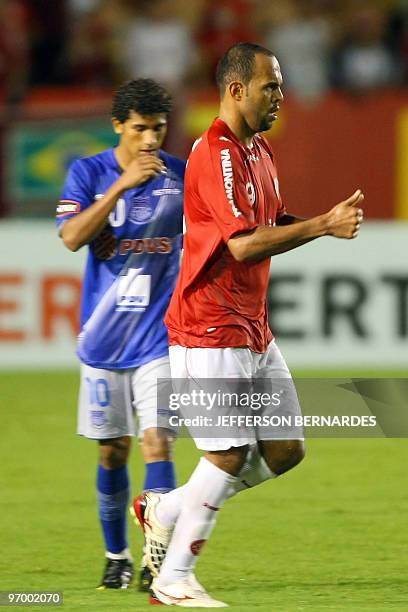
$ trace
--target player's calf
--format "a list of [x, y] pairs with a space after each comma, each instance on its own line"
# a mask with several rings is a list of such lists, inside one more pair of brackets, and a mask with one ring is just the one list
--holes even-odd
[[99, 457], [100, 463], [105, 469], [112, 470], [120, 468], [127, 463], [131, 447], [131, 436], [123, 436], [121, 437], [103, 440], [99, 440]]
[[301, 462], [305, 455], [305, 448], [303, 440], [275, 440], [271, 441], [262, 441], [259, 443], [261, 452], [270, 470], [277, 475], [281, 475], [293, 468]]

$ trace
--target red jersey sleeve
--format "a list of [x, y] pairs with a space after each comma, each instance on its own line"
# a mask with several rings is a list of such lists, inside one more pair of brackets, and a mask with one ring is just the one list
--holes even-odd
[[202, 178], [198, 183], [199, 198], [207, 205], [213, 218], [219, 229], [225, 243], [236, 234], [256, 229], [257, 224], [246, 187], [248, 181], [247, 172], [238, 146], [228, 139], [214, 134], [208, 138], [208, 143], [202, 143], [203, 147], [207, 146], [206, 156], [208, 160], [201, 166]]

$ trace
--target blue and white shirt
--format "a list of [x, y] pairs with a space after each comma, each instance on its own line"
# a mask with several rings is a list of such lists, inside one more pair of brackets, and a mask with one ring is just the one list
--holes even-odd
[[[163, 321], [178, 275], [182, 234], [184, 162], [160, 150], [160, 159], [164, 162], [167, 172], [123, 193], [110, 215], [106, 227], [90, 244], [83, 285], [80, 332], [77, 353], [81, 361], [94, 367], [110, 369], [122, 369], [138, 367], [168, 353], [167, 331]], [[112, 148], [94, 156], [77, 160], [70, 166], [57, 212], [57, 224], [60, 229], [66, 219], [73, 217], [101, 198], [122, 173]]]

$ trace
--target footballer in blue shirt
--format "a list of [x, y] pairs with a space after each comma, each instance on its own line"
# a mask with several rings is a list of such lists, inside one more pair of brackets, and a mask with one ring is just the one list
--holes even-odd
[[[99, 463], [97, 471], [97, 486], [99, 513], [106, 549], [106, 565], [100, 588], [126, 588], [133, 578], [133, 562], [128, 546], [126, 524], [129, 495], [128, 461], [136, 413], [146, 467], [144, 491], [167, 492], [175, 487], [174, 467], [171, 458], [171, 434], [157, 428], [157, 378], [170, 378], [167, 331], [163, 321], [178, 273], [182, 231], [183, 184], [185, 163], [160, 149], [166, 135], [168, 115], [171, 109], [171, 98], [167, 91], [151, 79], [136, 79], [124, 83], [113, 96], [112, 125], [119, 138], [119, 144], [94, 156], [76, 160], [69, 169], [57, 211], [57, 225], [65, 246], [73, 252], [88, 244], [88, 255], [83, 285], [80, 332], [77, 353], [82, 364], [78, 416], [78, 433], [99, 442]], [[140, 588], [148, 588], [150, 576], [142, 561]]]

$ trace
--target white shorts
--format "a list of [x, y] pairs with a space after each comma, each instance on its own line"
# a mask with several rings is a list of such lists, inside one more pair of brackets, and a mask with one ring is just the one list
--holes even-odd
[[152, 427], [157, 427], [157, 378], [170, 378], [169, 358], [166, 356], [152, 361], [137, 368], [122, 370], [110, 370], [95, 368], [85, 364], [81, 363], [81, 377], [78, 408], [78, 433], [88, 438], [100, 440], [135, 435], [135, 414], [138, 418], [138, 434], [141, 438], [145, 430]]
[[[262, 380], [286, 380], [291, 389], [289, 410], [292, 416], [301, 414], [300, 407], [289, 369], [276, 343], [272, 341], [264, 353], [256, 353], [247, 348], [188, 348], [180, 346], [170, 346], [169, 353], [172, 379], [190, 379], [198, 380], [206, 378], [221, 379], [236, 379], [252, 381], [260, 379], [259, 383], [262, 388]], [[190, 429], [197, 448], [208, 451], [226, 450], [230, 448], [256, 443], [257, 440], [278, 439], [283, 438], [264, 435], [265, 428], [260, 427], [244, 428], [238, 425], [234, 428], [228, 425], [228, 432], [232, 437], [218, 437], [218, 431], [216, 437], [196, 437]], [[304, 439], [297, 428], [297, 434], [289, 439]], [[177, 386], [177, 380], [173, 381]]]

